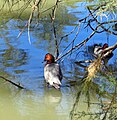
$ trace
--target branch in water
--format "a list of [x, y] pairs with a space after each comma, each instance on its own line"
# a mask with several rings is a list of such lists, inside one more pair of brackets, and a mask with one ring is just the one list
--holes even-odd
[[10, 83], [21, 89], [26, 89], [24, 87], [19, 85], [8, 79], [2, 76], [0, 76], [0, 78], [1, 78]]

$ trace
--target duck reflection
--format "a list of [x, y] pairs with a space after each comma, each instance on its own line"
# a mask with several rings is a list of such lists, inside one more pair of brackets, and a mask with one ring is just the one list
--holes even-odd
[[55, 107], [56, 108], [60, 103], [62, 98], [62, 94], [60, 90], [57, 90], [53, 88], [50, 88], [49, 91], [47, 87], [45, 90], [44, 97], [44, 103], [48, 106]]
[[47, 120], [49, 118], [51, 120], [58, 120], [58, 117], [63, 118], [60, 120], [64, 120], [65, 119], [63, 114], [61, 115], [60, 116], [59, 111], [61, 111], [61, 107], [60, 107], [62, 96], [61, 91], [55, 90], [54, 88], [50, 89], [52, 88], [48, 89], [46, 89], [42, 92], [40, 91], [36, 92], [38, 91], [25, 91], [23, 90], [19, 92], [17, 93], [19, 94], [15, 94], [15, 91], [14, 92], [15, 95], [13, 95], [13, 100], [15, 104], [16, 110], [17, 108], [17, 113], [21, 115], [19, 116], [22, 116], [22, 118], [26, 117], [36, 119], [34, 120], [40, 119]]

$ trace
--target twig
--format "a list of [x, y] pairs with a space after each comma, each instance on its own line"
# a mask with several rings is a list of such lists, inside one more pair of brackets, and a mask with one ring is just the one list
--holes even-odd
[[35, 2], [32, 8], [32, 11], [29, 18], [28, 23], [28, 39], [30, 44], [31, 44], [30, 35], [30, 25], [32, 21], [33, 15], [35, 10], [41, 1], [42, 0], [35, 0]]
[[[108, 29], [103, 26], [104, 25], [101, 25], [105, 23], [100, 23], [94, 16], [89, 7], [87, 7], [91, 15], [95, 21], [103, 30], [104, 31], [105, 31], [111, 34], [116, 35], [117, 35], [117, 33], [114, 32], [109, 30], [109, 27]], [[107, 21], [106, 23], [108, 24]]]
[[23, 32], [28, 25], [28, 23], [25, 24], [25, 25], [19, 34], [18, 33], [17, 39], [21, 36]]
[[32, 8], [32, 9], [28, 22], [27, 22], [22, 30], [17, 37], [18, 39], [20, 37], [26, 27], [28, 26], [28, 40], [31, 45], [30, 34], [30, 27], [32, 20], [35, 9], [36, 9], [41, 1], [42, 0], [35, 0], [35, 2]]
[[57, 59], [59, 55], [59, 51], [58, 46], [59, 48], [58, 44], [57, 35], [55, 25], [54, 23], [56, 15], [56, 10], [58, 6], [58, 3], [62, 1], [57, 0], [52, 10], [52, 14], [51, 12], [50, 16], [52, 24], [53, 31], [55, 43], [56, 49], [55, 53], [56, 53], [55, 59], [56, 57]]
[[8, 79], [2, 76], [0, 76], [0, 78], [1, 78], [10, 83], [21, 89], [26, 89], [24, 87], [19, 85]]
[[80, 99], [80, 96], [82, 92], [82, 90], [78, 92], [76, 98], [75, 103], [73, 105], [72, 109], [70, 113], [71, 119], [72, 120], [75, 113], [74, 113], [76, 109], [76, 105], [77, 106]]
[[86, 69], [87, 69], [87, 66], [83, 65], [83, 63], [92, 63], [94, 61], [90, 60], [85, 60], [83, 61], [76, 61], [75, 64], [77, 64], [77, 65]]
[[59, 44], [63, 41], [62, 40], [70, 35], [75, 31], [79, 24], [73, 28], [70, 32], [65, 35], [61, 37]]
[[86, 45], [86, 43], [89, 39], [93, 37], [93, 35], [97, 32], [93, 31], [89, 37], [84, 40], [80, 43], [73, 47], [64, 54], [57, 58], [56, 61], [57, 61], [69, 54], [70, 52], [77, 48], [78, 49], [80, 49], [85, 43]]
[[116, 93], [115, 93], [112, 98], [111, 103], [109, 105], [109, 107], [108, 107], [106, 112], [105, 113], [103, 118], [101, 119], [104, 120], [105, 120], [107, 116], [107, 114], [109, 111], [115, 99], [116, 95]]

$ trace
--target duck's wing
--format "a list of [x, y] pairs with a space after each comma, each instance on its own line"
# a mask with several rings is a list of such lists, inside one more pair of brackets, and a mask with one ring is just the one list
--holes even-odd
[[60, 81], [61, 81], [63, 77], [61, 69], [59, 64], [55, 64], [55, 69], [53, 70], [53, 74], [58, 77]]
[[53, 83], [60, 85], [61, 85], [62, 75], [62, 74], [59, 64], [55, 63], [51, 63], [53, 64], [49, 64], [45, 66], [44, 71], [44, 76], [47, 82], [49, 82], [50, 85], [53, 85]]

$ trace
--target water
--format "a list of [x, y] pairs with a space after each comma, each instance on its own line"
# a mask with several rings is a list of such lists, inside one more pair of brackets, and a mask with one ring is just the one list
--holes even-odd
[[[85, 57], [80, 53], [79, 57], [76, 57], [76, 54], [71, 54], [73, 55], [61, 60], [65, 60], [61, 63], [64, 76], [62, 86], [60, 91], [58, 91], [53, 88], [47, 88], [44, 81], [43, 72], [44, 63], [42, 63], [44, 59], [45, 54], [49, 52], [55, 55], [55, 49], [54, 36], [52, 30], [52, 26], [49, 20], [49, 17], [46, 18], [46, 14], [42, 20], [43, 22], [38, 24], [37, 27], [31, 25], [30, 32], [31, 44], [29, 44], [28, 37], [27, 29], [26, 28], [18, 40], [17, 36], [24, 26], [29, 16], [29, 10], [26, 15], [27, 16], [23, 16], [24, 21], [17, 21], [17, 14], [15, 19], [8, 20], [10, 15], [2, 16], [3, 20], [0, 20], [0, 71], [1, 69], [0, 75], [13, 81], [20, 84], [26, 88], [26, 90], [20, 90], [16, 87], [5, 81], [0, 78], [0, 108], [1, 106], [0, 113], [0, 119], [3, 120], [41, 120], [39, 119], [48, 120], [46, 119], [53, 120], [69, 120], [69, 116], [73, 106], [77, 92], [80, 88], [80, 86], [74, 85], [69, 87], [65, 85], [70, 81], [74, 81], [79, 80], [83, 75], [84, 71], [78, 70], [80, 69], [72, 63], [76, 60], [88, 59], [86, 55]], [[77, 23], [77, 19], [83, 18], [87, 13], [84, 7], [86, 3], [80, 2], [75, 2], [74, 0], [74, 4], [69, 4], [69, 2], [65, 2], [59, 9], [59, 14], [57, 14], [57, 20], [56, 24], [57, 32], [57, 39], [59, 39], [66, 34], [73, 30]], [[104, 40], [108, 38], [108, 36], [106, 33], [99, 35], [95, 35], [86, 45], [86, 47], [93, 44], [98, 42], [101, 43], [109, 42], [109, 45], [113, 45], [116, 41], [115, 36], [110, 36], [109, 34], [109, 40]], [[60, 53], [65, 53], [71, 46], [67, 50], [63, 52], [64, 49], [76, 35], [77, 29], [73, 32], [74, 33], [63, 39], [60, 45]], [[79, 43], [87, 37], [91, 31], [86, 29], [82, 29], [80, 34], [74, 44]], [[80, 111], [87, 111], [86, 108], [87, 104], [83, 102], [86, 101], [85, 96], [82, 96], [80, 103]], [[108, 63], [111, 64], [116, 61], [117, 55], [115, 50], [114, 53], [114, 57]], [[97, 102], [98, 100], [96, 96], [92, 94], [92, 102]], [[91, 106], [92, 110], [96, 110], [98, 107]]]
[[7, 88], [1, 91], [0, 90], [1, 97], [2, 95], [0, 102], [1, 100], [1, 104], [0, 105], [2, 109], [0, 110], [1, 118], [1, 119], [5, 120], [10, 119], [17, 119], [21, 120], [21, 119], [25, 120], [30, 119], [28, 120], [36, 119], [34, 120], [41, 119], [48, 119], [48, 118], [52, 120], [57, 120], [61, 119], [63, 120], [68, 118], [69, 114], [68, 115], [68, 110], [70, 111], [71, 108], [70, 107], [68, 104], [73, 98], [71, 100], [71, 95], [67, 95], [66, 92], [63, 91], [62, 93], [59, 91], [55, 91], [54, 89], [50, 90], [45, 90], [42, 92], [41, 93], [41, 88], [38, 92], [30, 91], [19, 91], [15, 89], [13, 90], [15, 91], [10, 91], [10, 89], [7, 89]]

